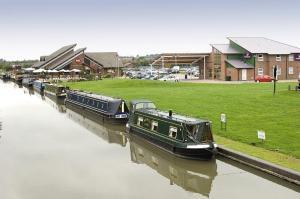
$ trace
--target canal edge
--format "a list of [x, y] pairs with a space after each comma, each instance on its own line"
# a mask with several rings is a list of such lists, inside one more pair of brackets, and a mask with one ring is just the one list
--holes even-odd
[[218, 155], [228, 158], [246, 165], [257, 169], [264, 172], [280, 178], [288, 181], [295, 184], [300, 185], [300, 173], [296, 171], [276, 165], [270, 162], [251, 156], [242, 153], [231, 149], [229, 149], [223, 146], [218, 146]]

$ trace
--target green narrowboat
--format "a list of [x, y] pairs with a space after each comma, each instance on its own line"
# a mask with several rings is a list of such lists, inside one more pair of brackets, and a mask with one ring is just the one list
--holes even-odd
[[50, 95], [57, 97], [62, 98], [66, 97], [66, 92], [68, 88], [64, 86], [55, 84], [45, 84], [44, 93]]
[[129, 132], [140, 136], [158, 146], [176, 155], [187, 158], [196, 159], [211, 159], [216, 153], [216, 149], [217, 145], [215, 144], [211, 130], [211, 122], [208, 120], [193, 118], [172, 113], [172, 111], [166, 112], [157, 110], [153, 102], [146, 100], [135, 100], [130, 103], [130, 112], [129, 121], [126, 126]]

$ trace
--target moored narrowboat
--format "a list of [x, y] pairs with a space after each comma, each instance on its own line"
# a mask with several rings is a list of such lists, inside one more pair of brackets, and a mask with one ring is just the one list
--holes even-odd
[[7, 73], [1, 73], [0, 78], [1, 79], [5, 80], [9, 80], [10, 79], [10, 75]]
[[46, 94], [61, 98], [67, 97], [66, 96], [67, 87], [61, 85], [53, 84], [46, 84], [48, 83], [45, 84], [44, 93]]
[[51, 83], [39, 80], [35, 80], [33, 83], [33, 87], [36, 91], [41, 92], [43, 92], [45, 87], [45, 84], [49, 84]]
[[23, 75], [24, 74], [15, 74], [14, 76], [13, 74], [13, 79], [15, 82], [16, 83], [22, 85]]
[[33, 81], [34, 83], [35, 79], [30, 77], [23, 77], [22, 81], [22, 85], [28, 87], [32, 87], [33, 85]]
[[211, 159], [216, 153], [216, 145], [214, 142], [211, 130], [211, 122], [208, 120], [193, 118], [172, 113], [172, 111], [166, 112], [157, 110], [153, 102], [146, 100], [133, 100], [130, 105], [130, 110], [129, 121], [126, 126], [129, 132], [140, 136], [158, 146], [178, 156], [194, 159]]
[[67, 93], [67, 97], [65, 102], [67, 106], [68, 104], [77, 106], [83, 108], [100, 116], [102, 116], [101, 117], [103, 121], [107, 121], [119, 123], [126, 123], [128, 120], [128, 115], [129, 111], [127, 106], [124, 100], [95, 94], [91, 93], [88, 93], [80, 91], [68, 90]]

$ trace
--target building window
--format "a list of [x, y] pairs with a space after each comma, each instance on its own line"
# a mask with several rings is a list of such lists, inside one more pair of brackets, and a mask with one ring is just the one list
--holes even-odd
[[291, 54], [289, 56], [289, 61], [294, 61], [294, 56], [295, 55]]
[[138, 117], [137, 125], [140, 126], [142, 126], [143, 122], [143, 117]]
[[260, 67], [258, 69], [258, 75], [262, 76], [263, 74], [263, 69], [264, 68]]
[[289, 66], [288, 69], [288, 74], [291, 74], [289, 75], [294, 74], [294, 71], [292, 66]]
[[264, 61], [264, 59], [263, 54], [258, 54], [258, 61]]
[[175, 127], [170, 126], [169, 131], [169, 137], [176, 139], [177, 135], [177, 128]]
[[[280, 75], [281, 75], [281, 67], [279, 66], [274, 66], [277, 67], [277, 76]], [[274, 75], [273, 74], [273, 76], [274, 76]]]
[[281, 61], [281, 55], [276, 55], [276, 61]]
[[154, 131], [158, 131], [158, 122], [154, 121], [152, 121], [151, 126], [151, 130]]

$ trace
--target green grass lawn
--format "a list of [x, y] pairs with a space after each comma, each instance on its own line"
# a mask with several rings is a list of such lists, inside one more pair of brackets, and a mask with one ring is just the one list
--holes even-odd
[[[149, 99], [154, 101], [159, 109], [166, 110], [171, 109], [175, 112], [200, 118], [207, 118], [213, 122], [213, 130], [214, 134], [233, 140], [289, 155], [300, 159], [300, 92], [288, 91], [288, 85], [290, 84], [293, 89], [296, 85], [296, 83], [277, 83], [277, 93], [273, 97], [273, 83], [252, 84], [209, 84], [183, 83], [152, 81], [136, 80], [110, 80], [80, 82], [67, 84], [73, 88], [90, 91], [101, 94], [124, 98], [125, 100], [138, 99]], [[226, 113], [228, 122], [226, 131], [220, 129], [220, 113]], [[266, 141], [262, 142], [257, 139], [257, 130], [264, 130], [266, 133]]]

